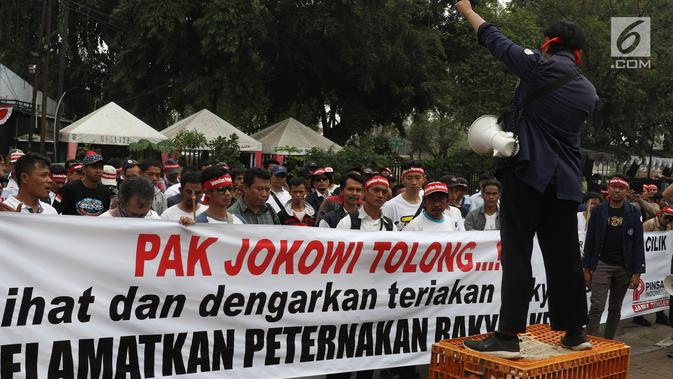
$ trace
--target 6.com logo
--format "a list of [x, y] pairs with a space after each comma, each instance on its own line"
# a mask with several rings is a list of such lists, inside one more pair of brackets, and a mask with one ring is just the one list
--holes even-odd
[[651, 68], [651, 62], [648, 58], [651, 54], [651, 24], [650, 17], [611, 17], [611, 56], [616, 58], [611, 67], [619, 69]]

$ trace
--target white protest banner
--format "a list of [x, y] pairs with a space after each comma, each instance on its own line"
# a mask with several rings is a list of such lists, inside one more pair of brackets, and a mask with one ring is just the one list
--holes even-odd
[[[111, 377], [158, 377], [176, 375], [187, 378], [284, 378], [428, 363], [432, 342], [492, 330], [497, 326], [500, 276], [499, 232], [431, 233], [367, 233], [316, 228], [240, 225], [199, 225], [184, 227], [168, 222], [127, 219], [20, 215], [0, 214], [0, 284], [0, 362], [3, 378]], [[540, 254], [536, 251], [533, 262], [535, 282], [530, 309], [530, 323], [546, 322], [546, 288]], [[653, 260], [670, 268], [671, 250], [660, 241], [657, 250], [647, 254], [649, 268]], [[657, 300], [651, 306], [635, 309], [644, 314], [665, 307]], [[640, 299], [655, 300], [661, 294], [644, 289]], [[643, 277], [644, 285], [662, 279]]]

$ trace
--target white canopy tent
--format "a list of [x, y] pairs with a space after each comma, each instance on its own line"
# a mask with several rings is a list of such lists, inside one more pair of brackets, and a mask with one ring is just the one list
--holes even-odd
[[73, 143], [84, 143], [106, 145], [116, 145], [125, 146], [143, 139], [156, 143], [168, 139], [163, 135], [136, 117], [113, 102], [111, 102], [75, 122], [65, 128], [60, 130], [60, 137], [62, 141]]
[[[263, 144], [239, 130], [229, 123], [206, 109], [200, 111], [182, 120], [181, 120], [161, 131], [162, 134], [169, 138], [175, 137], [182, 130], [197, 131], [204, 135], [207, 141], [211, 141], [221, 136], [228, 137], [234, 134], [238, 136], [239, 147], [242, 152], [256, 152], [261, 150]], [[204, 146], [201, 150], [209, 150], [208, 146]]]
[[309, 150], [313, 148], [317, 148], [323, 150], [328, 150], [331, 148], [337, 151], [342, 147], [335, 143], [291, 117], [258, 132], [251, 136], [262, 143], [262, 152], [266, 154], [303, 155]]

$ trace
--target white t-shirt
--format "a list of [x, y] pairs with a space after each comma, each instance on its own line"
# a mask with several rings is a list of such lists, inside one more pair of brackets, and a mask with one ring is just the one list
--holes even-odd
[[453, 224], [455, 231], [465, 231], [464, 224], [464, 220], [462, 216], [461, 212], [458, 208], [453, 206], [449, 206], [449, 208], [444, 211], [444, 217], [449, 219]]
[[394, 225], [396, 225], [398, 230], [402, 230], [406, 224], [410, 222], [413, 218], [421, 204], [422, 198], [416, 203], [410, 203], [403, 198], [402, 194], [400, 194], [386, 202], [383, 207], [383, 215], [391, 219]]
[[[162, 219], [159, 215], [158, 213], [153, 210], [150, 209], [150, 210], [143, 219], [157, 220], [161, 220]], [[105, 212], [98, 216], [99, 217], [113, 217], [110, 212], [113, 210], [107, 210], [109, 211]]]
[[19, 188], [17, 183], [14, 179], [10, 177], [6, 186], [3, 188], [2, 193], [0, 196], [4, 199], [8, 199], [11, 196], [16, 196], [18, 193]]
[[180, 183], [177, 183], [167, 188], [165, 192], [166, 198], [174, 196], [179, 194], [180, 193], [181, 185]]
[[[358, 211], [358, 216], [361, 220], [360, 229], [358, 230], [365, 231], [386, 231], [382, 218], [376, 219], [371, 218], [365, 211], [363, 207], [360, 207]], [[348, 214], [342, 218], [337, 225], [335, 229], [342, 229], [351, 230], [351, 219], [349, 214]]]
[[[287, 190], [283, 189], [281, 190], [283, 191], [276, 193], [274, 191], [274, 193], [282, 205], [284, 205], [289, 201], [291, 200], [291, 196], [289, 192]], [[267, 201], [267, 202], [274, 210], [277, 214], [281, 209], [276, 202], [274, 198], [270, 195]]]
[[484, 213], [485, 217], [485, 226], [483, 230], [497, 230], [496, 222], [497, 212], [490, 215]]
[[54, 208], [49, 204], [38, 200], [39, 204], [43, 211], [39, 212], [32, 212], [32, 208], [31, 208], [24, 203], [18, 200], [14, 195], [11, 195], [5, 199], [3, 203], [15, 209], [20, 205], [18, 204], [23, 204], [22, 208], [20, 213], [31, 214], [41, 214], [58, 215], [58, 213], [55, 208]]
[[457, 223], [444, 213], [441, 220], [436, 220], [429, 217], [425, 211], [424, 211], [415, 218], [404, 227], [403, 231], [446, 231], [450, 232], [457, 231]]
[[471, 201], [472, 204], [470, 210], [476, 209], [480, 207], [484, 204], [483, 198], [481, 192], [477, 192], [469, 197]]
[[[186, 212], [178, 207], [179, 203], [170, 207], [164, 211], [161, 215], [161, 219], [166, 220], [174, 220], [178, 221], [183, 215], [190, 218], [194, 218], [193, 212]], [[197, 204], [196, 215], [200, 214], [208, 209], [208, 205]]]
[[587, 227], [587, 221], [585, 220], [584, 213], [582, 212], [578, 212], [577, 214], [578, 230], [583, 232], [586, 231]]
[[[206, 215], [208, 222], [208, 223], [219, 224], [227, 224], [227, 221], [216, 219]], [[236, 216], [232, 214], [228, 214], [232, 219], [232, 225], [239, 225], [244, 224], [244, 222]]]

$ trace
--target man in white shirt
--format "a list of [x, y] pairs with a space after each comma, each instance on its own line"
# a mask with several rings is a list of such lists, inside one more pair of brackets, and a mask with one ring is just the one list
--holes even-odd
[[18, 159], [24, 155], [23, 151], [18, 149], [14, 149], [9, 151], [8, 159], [9, 163], [6, 168], [9, 173], [8, 177], [8, 181], [2, 190], [1, 197], [6, 199], [11, 195], [17, 196], [16, 195], [19, 189], [16, 178], [17, 176], [14, 171], [15, 164], [18, 160]]
[[365, 181], [364, 201], [363, 205], [358, 210], [343, 217], [336, 226], [336, 229], [349, 229], [367, 231], [392, 231], [394, 227], [392, 221], [382, 214], [382, 208], [387, 194], [390, 188], [388, 180], [381, 176], [375, 176]]
[[405, 191], [386, 202], [383, 208], [383, 214], [392, 220], [400, 231], [413, 219], [421, 205], [422, 197], [420, 194], [421, 189], [426, 179], [424, 169], [421, 167], [420, 162], [410, 162], [402, 172], [401, 177], [401, 181], [404, 186]]
[[271, 169], [271, 176], [270, 180], [271, 190], [267, 203], [273, 208], [276, 213], [278, 213], [284, 208], [286, 203], [292, 199], [291, 195], [285, 188], [287, 185], [286, 181], [287, 175], [287, 168], [283, 166], [277, 165]]
[[201, 181], [201, 176], [199, 172], [191, 171], [181, 176], [180, 181], [180, 186], [181, 202], [170, 207], [160, 215], [163, 220], [180, 220], [183, 216], [194, 220], [196, 216], [204, 211], [209, 207], [200, 203], [203, 193], [203, 187]]
[[461, 222], [460, 211], [454, 207], [456, 213], [447, 211], [449, 200], [449, 192], [446, 184], [441, 182], [431, 182], [424, 187], [423, 207], [423, 211], [410, 222], [406, 226], [402, 231], [459, 231]]
[[591, 214], [591, 209], [600, 203], [601, 197], [599, 193], [595, 192], [588, 192], [584, 197], [584, 202], [586, 209], [582, 212], [577, 212], [578, 227], [578, 231], [585, 232], [587, 231], [587, 225], [589, 218]]
[[119, 201], [119, 206], [102, 214], [98, 217], [142, 218], [156, 220], [162, 219], [156, 212], [151, 209], [155, 191], [153, 183], [143, 176], [136, 176], [126, 180], [121, 184], [118, 195]]
[[47, 159], [37, 154], [29, 153], [20, 157], [14, 164], [14, 171], [18, 187], [18, 191], [16, 195], [10, 195], [4, 201], [0, 203], [0, 211], [11, 211], [23, 213], [58, 215], [57, 211], [49, 204], [40, 200], [49, 196], [49, 186], [51, 183], [49, 176], [49, 172], [50, 161]]

